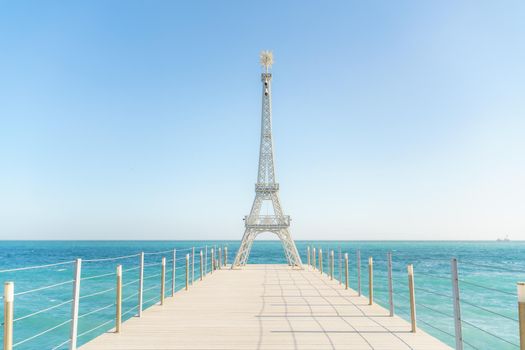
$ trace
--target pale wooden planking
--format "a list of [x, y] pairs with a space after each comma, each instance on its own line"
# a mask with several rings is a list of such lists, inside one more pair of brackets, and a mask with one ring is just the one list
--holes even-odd
[[106, 333], [81, 347], [82, 350], [137, 350], [214, 349], [218, 350], [251, 349], [285, 350], [290, 349], [319, 350], [324, 349], [431, 350], [452, 349], [421, 330], [416, 333], [410, 333], [410, 324], [400, 318], [387, 316], [389, 311], [377, 305], [368, 306], [368, 298], [358, 296], [354, 290], [345, 290], [343, 286], [312, 269], [294, 270], [282, 265], [249, 265], [243, 269], [237, 270], [224, 269], [210, 275], [186, 291], [177, 292], [175, 297], [166, 299], [164, 306], [155, 305], [144, 312], [142, 318], [133, 318], [124, 323], [120, 334]]

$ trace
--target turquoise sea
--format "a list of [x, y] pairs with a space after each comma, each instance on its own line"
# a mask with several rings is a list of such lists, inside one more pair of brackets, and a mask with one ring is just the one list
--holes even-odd
[[[166, 295], [171, 295], [173, 249], [177, 249], [176, 264], [176, 290], [184, 286], [185, 255], [195, 246], [197, 254], [208, 246], [208, 269], [212, 246], [228, 247], [231, 263], [240, 241], [1, 241], [0, 246], [0, 271], [21, 267], [66, 262], [52, 267], [0, 273], [0, 282], [15, 281], [15, 322], [14, 327], [15, 349], [67, 349], [71, 309], [73, 266], [72, 259], [83, 258], [82, 271], [79, 328], [79, 345], [84, 343], [113, 327], [115, 290], [115, 269], [117, 264], [123, 265], [123, 304], [124, 320], [135, 316], [137, 303], [139, 252], [166, 252], [145, 255], [144, 305], [149, 307], [158, 302], [160, 293], [160, 262], [163, 256], [167, 258]], [[519, 349], [517, 312], [516, 282], [525, 280], [525, 242], [489, 242], [341, 241], [296, 241], [304, 263], [306, 263], [306, 246], [322, 248], [325, 253], [334, 248], [336, 259], [336, 277], [340, 276], [338, 256], [340, 251], [349, 254], [351, 287], [357, 289], [357, 250], [361, 252], [362, 292], [368, 296], [368, 282], [367, 265], [369, 256], [374, 257], [374, 296], [377, 303], [388, 308], [387, 267], [387, 252], [391, 251], [393, 255], [394, 294], [395, 312], [402, 317], [409, 318], [406, 264], [414, 263], [418, 326], [448, 344], [454, 347], [454, 329], [451, 293], [450, 259], [455, 256], [459, 262], [462, 325], [466, 349]], [[275, 241], [256, 241], [251, 253], [249, 263], [286, 263], [280, 243]], [[195, 278], [197, 284], [200, 268], [198, 254], [195, 260]], [[118, 256], [131, 256], [117, 260], [91, 260]], [[325, 255], [325, 271], [328, 265]]]

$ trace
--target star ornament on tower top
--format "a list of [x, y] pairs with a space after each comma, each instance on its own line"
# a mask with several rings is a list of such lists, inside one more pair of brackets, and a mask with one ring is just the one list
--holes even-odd
[[265, 68], [266, 73], [268, 73], [269, 68], [272, 66], [273, 62], [273, 55], [272, 51], [266, 50], [265, 51], [261, 51], [260, 56], [260, 61], [261, 65]]

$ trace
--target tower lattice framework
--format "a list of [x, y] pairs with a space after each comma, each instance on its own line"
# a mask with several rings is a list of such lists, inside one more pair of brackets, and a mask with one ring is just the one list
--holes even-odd
[[[279, 198], [279, 185], [276, 181], [275, 172], [272, 133], [271, 85], [272, 74], [267, 71], [273, 62], [272, 52], [261, 52], [261, 63], [265, 68], [265, 72], [261, 73], [262, 91], [262, 105], [260, 150], [257, 182], [255, 186], [255, 198], [249, 215], [244, 217], [245, 225], [245, 231], [232, 268], [246, 265], [254, 241], [258, 234], [265, 232], [275, 233], [281, 240], [289, 266], [302, 267], [301, 260], [294, 242], [290, 234], [290, 216], [284, 215]], [[266, 207], [273, 209], [273, 215], [263, 215], [261, 212], [266, 201]]]

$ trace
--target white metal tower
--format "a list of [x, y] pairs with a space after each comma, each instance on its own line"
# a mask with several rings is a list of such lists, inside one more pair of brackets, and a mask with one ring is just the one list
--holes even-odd
[[[246, 265], [253, 242], [259, 233], [266, 232], [271, 232], [276, 234], [282, 242], [289, 266], [302, 267], [301, 260], [294, 242], [291, 237], [289, 229], [290, 223], [290, 217], [283, 214], [279, 198], [279, 185], [276, 181], [275, 176], [271, 120], [271, 80], [272, 76], [269, 69], [273, 63], [273, 52], [263, 51], [260, 56], [261, 64], [265, 70], [261, 75], [262, 87], [262, 106], [260, 150], [257, 182], [255, 186], [255, 199], [249, 215], [244, 217], [245, 225], [245, 233], [233, 264], [232, 268]], [[263, 204], [268, 210], [272, 210], [273, 214], [262, 215]]]

